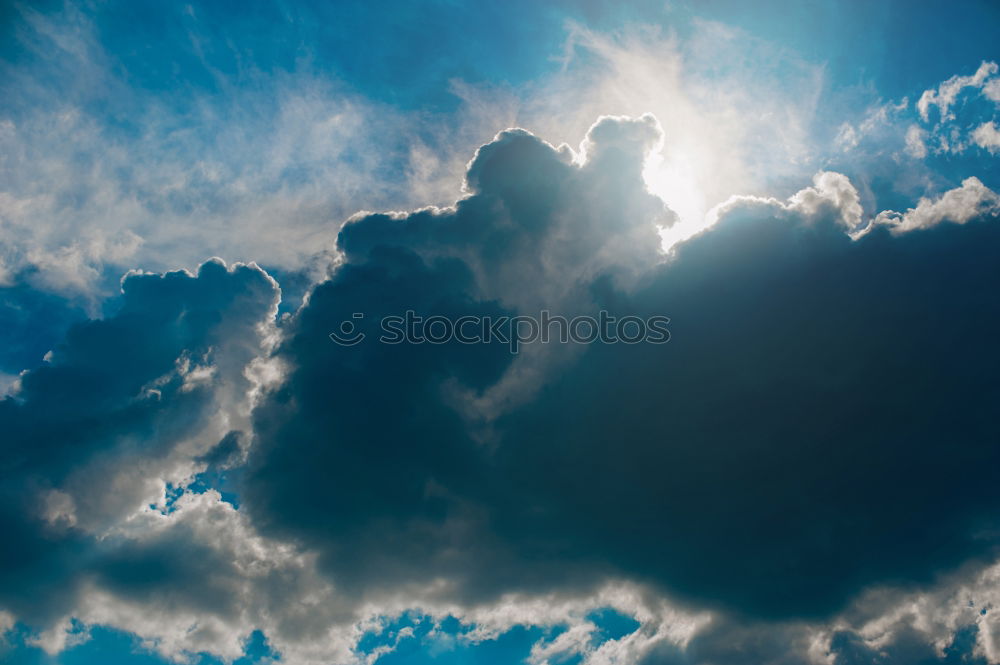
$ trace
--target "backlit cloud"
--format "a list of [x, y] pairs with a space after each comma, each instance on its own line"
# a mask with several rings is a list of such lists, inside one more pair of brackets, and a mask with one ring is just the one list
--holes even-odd
[[[451, 662], [606, 665], [1000, 663], [996, 398], [1000, 331], [1000, 199], [995, 164], [998, 69], [977, 31], [996, 23], [974, 3], [947, 9], [964, 36], [954, 58], [905, 50], [926, 41], [881, 9], [817, 4], [765, 22], [735, 3], [659, 6], [513, 2], [501, 11], [453, 3], [371, 9], [291, 3], [241, 13], [198, 2], [181, 8], [130, 3], [11, 9], [0, 30], [0, 358], [0, 660], [11, 661], [336, 665]], [[593, 337], [504, 339], [504, 333], [552, 323], [593, 325]], [[379, 339], [390, 317], [439, 323], [449, 335]], [[602, 320], [639, 325], [655, 318], [669, 328], [661, 338], [606, 339]], [[455, 334], [461, 322], [494, 322], [471, 339]], [[915, 11], [939, 35], [937, 9]]]

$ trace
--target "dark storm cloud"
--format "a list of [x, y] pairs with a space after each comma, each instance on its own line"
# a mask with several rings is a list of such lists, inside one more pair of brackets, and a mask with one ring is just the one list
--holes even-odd
[[[665, 214], [661, 203], [644, 191], [637, 165], [660, 136], [653, 118], [637, 120], [605, 120], [591, 135], [592, 161], [582, 168], [571, 163], [568, 149], [557, 150], [520, 129], [504, 132], [478, 152], [466, 179], [471, 195], [449, 210], [425, 210], [402, 218], [374, 214], [345, 225], [337, 242], [347, 259], [330, 281], [317, 286], [292, 323], [280, 354], [294, 369], [283, 388], [255, 414], [257, 434], [244, 494], [248, 511], [271, 530], [318, 544], [338, 571], [337, 582], [359, 590], [440, 575], [463, 577], [466, 592], [479, 585], [496, 590], [506, 584], [478, 575], [479, 567], [510, 555], [504, 543], [492, 540], [486, 524], [495, 503], [507, 501], [508, 488], [490, 459], [488, 446], [478, 441], [456, 406], [455, 384], [477, 396], [499, 381], [513, 360], [506, 344], [384, 345], [366, 342], [349, 348], [333, 344], [327, 336], [356, 313], [364, 313], [362, 328], [374, 341], [378, 319], [412, 310], [423, 316], [511, 316], [546, 293], [558, 305], [589, 298], [589, 285], [597, 276], [627, 272], [630, 263], [654, 262], [657, 238], [651, 221]], [[644, 239], [631, 249], [621, 243], [640, 235]]]
[[[238, 655], [246, 631], [263, 626], [286, 647], [319, 643], [331, 627], [357, 621], [358, 598], [487, 603], [508, 592], [582, 595], [611, 579], [628, 579], [694, 610], [720, 610], [689, 642], [651, 650], [648, 663], [791, 663], [816, 645], [815, 627], [875, 585], [923, 583], [963, 563], [995, 556], [998, 466], [996, 405], [1000, 330], [1000, 227], [986, 219], [956, 218], [946, 203], [930, 225], [874, 224], [856, 241], [846, 235], [863, 224], [855, 190], [843, 176], [826, 172], [787, 202], [743, 197], [720, 208], [718, 223], [662, 261], [655, 226], [675, 219], [643, 186], [642, 159], [661, 139], [656, 120], [604, 118], [590, 130], [581, 157], [517, 129], [503, 132], [469, 164], [465, 196], [453, 208], [358, 216], [343, 227], [337, 241], [344, 260], [287, 315], [271, 366], [284, 372], [246, 420], [251, 368], [264, 352], [263, 329], [277, 312], [277, 285], [259, 268], [208, 262], [197, 273], [128, 276], [117, 314], [73, 326], [48, 363], [22, 376], [16, 395], [0, 402], [4, 445], [0, 521], [10, 544], [0, 548], [0, 604], [31, 625], [48, 626], [77, 607], [99, 607], [101, 620], [136, 627], [127, 608], [145, 605], [166, 634], [188, 635], [185, 613], [196, 613], [215, 627], [178, 643], [195, 652], [218, 642]], [[559, 314], [670, 316], [670, 344], [529, 346], [513, 356], [507, 344], [379, 344], [379, 319], [390, 314], [497, 317], [538, 313], [543, 308]], [[169, 520], [155, 514], [130, 533], [115, 529], [170, 478], [229, 469], [244, 463], [237, 511], [213, 495], [176, 491]], [[821, 647], [838, 663], [937, 658], [920, 632], [902, 623], [881, 652], [847, 626]], [[351, 320], [370, 338], [354, 347], [335, 344], [328, 336]], [[323, 611], [304, 618], [304, 590], [323, 597]], [[323, 578], [286, 546], [318, 555]]]
[[[678, 256], [631, 282], [622, 277], [623, 254], [608, 249], [628, 234], [640, 265], [656, 245], [635, 242], [657, 216], [643, 198], [640, 157], [657, 138], [639, 122], [608, 119], [593, 129], [584, 167], [524, 132], [506, 132], [479, 152], [468, 173], [470, 195], [452, 210], [367, 216], [345, 226], [338, 241], [347, 261], [296, 316], [280, 354], [293, 368], [287, 383], [256, 415], [257, 442], [244, 492], [257, 523], [320, 548], [335, 578], [358, 590], [442, 577], [462, 580], [461, 592], [484, 598], [506, 590], [549, 587], [614, 573], [644, 580], [694, 603], [761, 617], [825, 617], [870, 584], [930, 580], [936, 572], [993, 551], [999, 474], [995, 410], [1000, 331], [1000, 228], [984, 221], [893, 237], [881, 227], [856, 242], [845, 236], [844, 220], [858, 215], [851, 200], [802, 197], [797, 207], [747, 199], [729, 205], [714, 229], [680, 246]], [[451, 315], [522, 310], [547, 298], [573, 310], [604, 307], [616, 315], [670, 315], [672, 339], [668, 345], [595, 345], [550, 370], [536, 397], [493, 418], [486, 440], [472, 434], [454, 402], [455, 383], [480, 396], [519, 363], [495, 347], [333, 346], [325, 336], [356, 311], [373, 318], [406, 310]]]
[[870, 644], [860, 635], [848, 629], [836, 630], [829, 635], [829, 644], [817, 649], [819, 645], [803, 626], [753, 622], [745, 623], [722, 619], [700, 632], [682, 650], [668, 642], [654, 647], [640, 660], [640, 665], [693, 665], [703, 663], [718, 665], [799, 665], [804, 662], [803, 654], [811, 653], [832, 665], [986, 665], [989, 661], [976, 652], [976, 625], [960, 627], [940, 651], [928, 641], [927, 636], [911, 627], [902, 628], [883, 644]]
[[556, 149], [521, 129], [506, 130], [478, 151], [467, 172], [465, 187], [470, 195], [457, 203], [454, 209], [427, 209], [400, 218], [387, 215], [368, 215], [344, 226], [337, 243], [350, 263], [363, 262], [374, 248], [394, 246], [430, 259], [441, 256], [460, 258], [475, 278], [475, 288], [481, 296], [501, 299], [506, 305], [523, 307], [576, 297], [598, 276], [611, 273], [619, 277], [648, 268], [657, 260], [657, 237], [653, 223], [670, 224], [673, 216], [658, 199], [646, 192], [641, 177], [643, 158], [662, 138], [657, 120], [648, 114], [639, 119], [605, 118], [591, 129], [584, 145], [588, 161], [581, 167], [571, 163], [573, 155], [566, 145]]
[[[0, 603], [24, 619], [46, 621], [49, 613], [63, 612], [80, 579], [78, 575], [95, 564], [112, 539], [98, 547], [93, 536], [136, 509], [160, 476], [185, 460], [177, 445], [197, 437], [219, 402], [213, 395], [221, 380], [239, 389], [239, 372], [259, 347], [257, 326], [269, 316], [277, 300], [277, 286], [264, 272], [253, 266], [226, 267], [219, 261], [204, 263], [196, 276], [184, 272], [132, 275], [123, 280], [121, 309], [111, 317], [75, 324], [47, 362], [23, 375], [16, 395], [0, 400], [0, 428], [3, 432], [3, 463], [0, 470], [0, 522], [5, 536], [0, 551]], [[199, 368], [214, 367], [215, 380], [197, 374]], [[214, 440], [193, 446], [207, 452]]]
[[[694, 598], [764, 615], [821, 615], [833, 610], [868, 583], [928, 579], [936, 571], [993, 551], [998, 477], [995, 410], [1000, 305], [994, 296], [1000, 273], [1000, 228], [986, 223], [895, 238], [882, 234], [853, 243], [826, 220], [807, 227], [771, 218], [768, 208], [749, 206], [731, 211], [714, 231], [686, 245], [651, 287], [633, 295], [626, 306], [670, 312], [672, 340], [668, 346], [592, 347], [586, 358], [552, 382], [547, 396], [504, 422], [506, 467], [531, 501], [550, 508], [537, 530], [572, 551], [599, 552], [631, 573], [646, 576]], [[526, 530], [522, 515], [511, 537]]]

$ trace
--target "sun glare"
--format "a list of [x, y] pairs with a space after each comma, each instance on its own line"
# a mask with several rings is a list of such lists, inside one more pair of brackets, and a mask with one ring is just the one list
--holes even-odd
[[671, 226], [660, 227], [661, 247], [664, 252], [668, 252], [676, 244], [694, 235], [705, 228], [707, 207], [705, 197], [695, 175], [694, 160], [681, 152], [672, 152], [669, 159], [659, 152], [650, 155], [644, 166], [643, 177], [648, 191], [661, 199], [677, 216], [676, 222]]

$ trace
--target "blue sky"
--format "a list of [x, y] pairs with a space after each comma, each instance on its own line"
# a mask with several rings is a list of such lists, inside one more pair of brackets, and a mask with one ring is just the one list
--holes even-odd
[[[997, 396], [1000, 264], [1000, 7], [994, 2], [575, 1], [447, 2], [13, 2], [0, 7], [0, 493], [0, 661], [18, 664], [167, 663], [650, 665], [713, 663], [1000, 663], [1000, 594]], [[452, 320], [534, 316], [543, 311], [566, 317], [669, 318], [670, 343], [527, 344], [378, 344], [376, 321], [408, 312]], [[362, 344], [341, 347], [329, 338], [347, 320], [368, 335]]]

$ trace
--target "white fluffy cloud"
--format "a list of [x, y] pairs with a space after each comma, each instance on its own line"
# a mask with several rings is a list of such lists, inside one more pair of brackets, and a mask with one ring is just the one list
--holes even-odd
[[911, 156], [917, 159], [923, 159], [927, 154], [926, 140], [927, 132], [915, 124], [908, 127], [905, 137], [906, 152]]
[[972, 144], [994, 153], [1000, 143], [1000, 135], [997, 135], [992, 120], [979, 124], [974, 131], [969, 132], [965, 122], [958, 122], [954, 108], [967, 91], [971, 91], [996, 104], [1000, 104], [1000, 79], [996, 76], [1000, 68], [995, 62], [984, 61], [973, 75], [963, 76], [957, 75], [940, 84], [938, 88], [924, 91], [917, 104], [917, 108], [924, 123], [930, 122], [930, 107], [937, 106], [940, 115], [929, 130], [917, 129], [915, 124], [907, 130], [906, 138], [907, 152], [916, 158], [926, 156], [928, 139], [930, 139], [933, 151], [941, 153], [962, 153]]
[[[734, 196], [713, 208], [707, 215], [705, 225], [696, 232], [710, 229], [722, 218], [740, 208], [754, 208], [781, 217], [794, 217], [810, 224], [824, 219], [833, 221], [848, 234], [856, 231], [862, 222], [863, 210], [858, 192], [847, 176], [837, 172], [821, 171], [813, 175], [813, 185], [797, 191], [785, 201], [774, 198], [745, 195]], [[663, 234], [668, 248], [697, 234], [675, 236], [668, 228]]]
[[[13, 96], [0, 119], [0, 285], [26, 280], [39, 289], [99, 300], [113, 292], [118, 275], [131, 268], [159, 271], [196, 267], [206, 256], [217, 255], [229, 261], [253, 261], [280, 269], [300, 269], [329, 241], [329, 228], [360, 209], [408, 208], [455, 198], [468, 154], [495, 133], [494, 108], [464, 106], [451, 126], [408, 115], [364, 98], [304, 65], [295, 72], [246, 74], [254, 80], [243, 87], [227, 81], [231, 94], [173, 93], [154, 96], [135, 90], [102, 44], [96, 24], [69, 5], [64, 11], [49, 15], [22, 7], [24, 22], [18, 34], [26, 53], [22, 67], [5, 63], [1, 71]], [[125, 118], [126, 130], [108, 121], [108, 116]], [[40, 86], [38, 80], [57, 81], [58, 85]]]
[[285, 662], [306, 665], [351, 661], [356, 634], [354, 609], [340, 599], [331, 583], [317, 570], [315, 557], [257, 535], [245, 516], [222, 500], [216, 491], [200, 494], [185, 493], [176, 500], [169, 511], [143, 510], [106, 537], [107, 543], [138, 566], [158, 563], [185, 552], [184, 562], [175, 563], [177, 578], [134, 588], [119, 583], [112, 570], [103, 571], [85, 586], [75, 607], [42, 638], [54, 653], [64, 649], [62, 634], [73, 630], [70, 617], [86, 625], [114, 626], [140, 636], [144, 647], [172, 660], [183, 663], [199, 652], [211, 654], [228, 662], [240, 657], [252, 630], [264, 630], [271, 644], [285, 655]]
[[964, 179], [960, 187], [949, 190], [936, 199], [921, 198], [916, 207], [910, 209], [903, 213], [889, 210], [880, 212], [872, 222], [876, 225], [886, 225], [894, 235], [920, 229], [927, 229], [946, 221], [958, 224], [965, 224], [971, 220], [1000, 214], [1000, 196], [987, 187], [976, 176]]
[[992, 153], [1000, 151], [1000, 131], [992, 120], [981, 125], [975, 129], [972, 135], [973, 141], [980, 147], [988, 150]]
[[[930, 155], [963, 153], [973, 145], [995, 152], [990, 131], [994, 104], [1000, 104], [1000, 66], [987, 60], [972, 75], [954, 75], [936, 87], [924, 91], [912, 108], [906, 96], [897, 102], [877, 102], [868, 107], [858, 121], [842, 123], [834, 139], [834, 147], [852, 157], [851, 167], [858, 168], [862, 159], [876, 160], [889, 158], [895, 179], [910, 176], [918, 181], [932, 179], [935, 173], [910, 163], [906, 172], [900, 174], [900, 157], [905, 155], [917, 160], [923, 160]], [[970, 119], [976, 128], [970, 131]], [[936, 115], [931, 113], [932, 108], [939, 110]]]
[[992, 95], [996, 85], [995, 80], [990, 80], [1000, 69], [995, 62], [983, 62], [973, 75], [967, 76], [956, 75], [941, 83], [937, 89], [931, 89], [924, 91], [917, 103], [917, 108], [922, 118], [925, 122], [929, 120], [929, 111], [932, 106], [937, 106], [941, 117], [941, 121], [955, 119], [951, 109], [960, 94], [965, 88], [983, 89], [985, 85], [989, 85], [988, 96]]
[[[451, 616], [471, 629], [448, 637], [452, 648], [494, 640], [515, 627], [567, 627], [558, 638], [541, 637], [532, 649], [529, 662], [541, 665], [579, 654], [587, 665], [625, 665], [638, 662], [651, 650], [667, 645], [681, 649], [712, 620], [711, 612], [685, 610], [637, 584], [614, 579], [592, 593], [511, 594], [489, 604], [413, 600], [416, 589], [362, 601], [340, 592], [320, 568], [315, 554], [259, 535], [250, 521], [212, 490], [201, 494], [183, 493], [166, 512], [150, 508], [138, 513], [106, 537], [107, 544], [135, 566], [151, 565], [151, 576], [156, 565], [184, 553], [172, 566], [179, 576], [168, 581], [152, 579], [136, 588], [118, 583], [113, 574], [98, 574], [86, 583], [75, 605], [31, 641], [52, 656], [88, 640], [91, 626], [111, 626], [137, 635], [143, 648], [179, 663], [189, 662], [199, 654], [209, 654], [228, 663], [240, 657], [253, 630], [262, 631], [282, 662], [297, 665], [358, 664], [373, 662], [372, 655], [358, 650], [358, 640], [369, 631], [378, 632], [404, 612], [416, 613], [437, 622]], [[593, 610], [609, 608], [636, 619], [639, 629], [618, 639], [594, 642], [596, 627], [587, 617]], [[0, 612], [0, 632], [13, 626], [15, 617]], [[379, 656], [394, 649], [397, 643], [375, 650]], [[430, 587], [422, 592], [430, 599], [436, 592]]]

